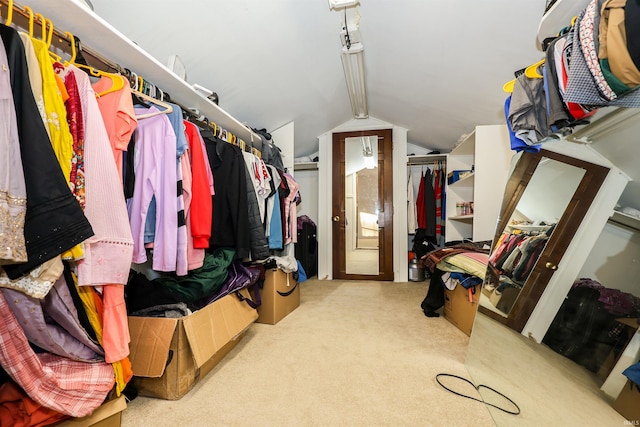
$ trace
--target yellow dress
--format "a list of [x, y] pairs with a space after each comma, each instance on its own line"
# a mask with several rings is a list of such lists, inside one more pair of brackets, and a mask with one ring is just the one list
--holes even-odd
[[[70, 182], [70, 178], [73, 155], [73, 138], [70, 132], [67, 120], [67, 116], [63, 98], [63, 94], [60, 89], [58, 80], [53, 67], [53, 63], [46, 44], [41, 40], [32, 37], [32, 42], [39, 65], [42, 76], [42, 89], [46, 119], [52, 146], [65, 178], [68, 184]], [[62, 254], [63, 259], [68, 260], [76, 260], [84, 258], [83, 246], [80, 244]]]
[[46, 43], [38, 39], [32, 38], [33, 44], [40, 68], [42, 74], [44, 106], [51, 138], [51, 143], [66, 180], [68, 183], [70, 180], [71, 164], [73, 155], [73, 139], [68, 126], [66, 110], [61, 93], [58, 86], [53, 65]]

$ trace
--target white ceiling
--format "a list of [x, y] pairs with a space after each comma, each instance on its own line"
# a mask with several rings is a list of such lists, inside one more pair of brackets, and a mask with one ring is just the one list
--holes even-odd
[[[189, 83], [197, 83], [218, 93], [221, 107], [241, 121], [253, 127], [273, 130], [292, 121], [295, 125], [295, 154], [302, 157], [318, 150], [317, 137], [352, 118], [341, 61], [339, 31], [345, 14], [330, 10], [327, 0], [171, 0], [91, 0], [95, 12], [164, 64], [176, 53], [186, 65]], [[364, 45], [370, 116], [408, 129], [409, 142], [426, 148], [448, 151], [462, 134], [470, 132], [475, 125], [504, 123], [502, 85], [513, 78], [513, 72], [539, 60], [543, 54], [535, 46], [536, 33], [546, 0], [361, 0], [359, 8], [361, 37]], [[89, 34], [83, 40], [91, 47]]]

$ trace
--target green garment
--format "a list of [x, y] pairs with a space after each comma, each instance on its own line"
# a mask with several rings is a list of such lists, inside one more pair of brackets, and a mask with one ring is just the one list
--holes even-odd
[[158, 283], [165, 287], [183, 302], [190, 304], [203, 299], [218, 291], [226, 280], [228, 276], [228, 268], [235, 258], [235, 250], [231, 248], [217, 248], [211, 254], [207, 253], [204, 258], [203, 267], [190, 271], [187, 276], [179, 276], [173, 275], [160, 277], [152, 281]]

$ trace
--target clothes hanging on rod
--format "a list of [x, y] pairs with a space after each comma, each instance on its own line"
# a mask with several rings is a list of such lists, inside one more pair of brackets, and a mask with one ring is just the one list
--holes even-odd
[[446, 193], [445, 181], [446, 177], [446, 166], [443, 162], [437, 161], [432, 161], [421, 163], [412, 163], [410, 166], [410, 181], [413, 181], [413, 172], [419, 168], [420, 172], [417, 191], [413, 187], [416, 198], [413, 203], [409, 200], [409, 204], [415, 208], [416, 227], [412, 229], [412, 220], [410, 216], [413, 209], [408, 206], [408, 230], [409, 234], [413, 234], [418, 229], [422, 229], [430, 242], [436, 246], [440, 246], [444, 244], [445, 229], [445, 215]]
[[[70, 416], [85, 416], [102, 403], [111, 389], [119, 396], [133, 375], [129, 358], [129, 336], [124, 286], [128, 283], [131, 263], [150, 257], [151, 265], [168, 275], [186, 274], [203, 267], [205, 258], [218, 249], [209, 244], [226, 232], [224, 227], [213, 228], [216, 211], [225, 211], [220, 198], [214, 209], [213, 199], [222, 192], [224, 173], [215, 174], [207, 149], [196, 125], [183, 121], [183, 114], [193, 118], [188, 109], [169, 101], [170, 97], [151, 82], [135, 79], [143, 94], [160, 100], [145, 99], [155, 105], [167, 104], [168, 108], [134, 106], [131, 88], [124, 77], [95, 73], [92, 66], [81, 69], [71, 63], [52, 62], [48, 52], [28, 35], [20, 37], [14, 28], [0, 25], [1, 46], [9, 72], [0, 87], [14, 104], [14, 115], [4, 115], [10, 122], [7, 140], [14, 141], [6, 155], [13, 180], [0, 183], [18, 203], [14, 210], [11, 253], [1, 254], [0, 286], [34, 304], [65, 287], [74, 296], [68, 319], [43, 311], [41, 316], [56, 320], [61, 343], [74, 336], [74, 328], [81, 326], [87, 334], [90, 350], [49, 346], [46, 353], [35, 355], [21, 348], [40, 339], [31, 328], [28, 337], [20, 325], [0, 332], [11, 335], [18, 352], [0, 359], [0, 364], [34, 401]], [[256, 200], [258, 228], [265, 240], [269, 200], [290, 215], [271, 220], [282, 225], [282, 243], [296, 241], [290, 228], [298, 195], [293, 177], [285, 177], [287, 194], [277, 192], [269, 167], [259, 157], [242, 154], [241, 148], [259, 154], [235, 135], [208, 121], [206, 127], [213, 130], [218, 149], [213, 152], [214, 157], [228, 150], [238, 162], [238, 176], [249, 177], [242, 188], [246, 197], [251, 188]], [[82, 369], [69, 355], [97, 358], [90, 372]], [[262, 261], [275, 253], [254, 251], [254, 239], [249, 242], [253, 261]], [[60, 385], [86, 384], [85, 372], [93, 387], [73, 388], [73, 402], [68, 401], [69, 391]], [[153, 241], [144, 242], [145, 224], [154, 224]], [[70, 367], [67, 371], [50, 370], [45, 360]], [[29, 375], [40, 378], [43, 387], [31, 387]], [[151, 215], [149, 197], [156, 199], [156, 213]], [[231, 220], [249, 216], [246, 209]], [[293, 272], [298, 267], [287, 263], [284, 267]], [[57, 126], [53, 119], [62, 120], [66, 126]], [[46, 81], [48, 85], [38, 89], [37, 82]], [[34, 360], [39, 358], [44, 374]]]

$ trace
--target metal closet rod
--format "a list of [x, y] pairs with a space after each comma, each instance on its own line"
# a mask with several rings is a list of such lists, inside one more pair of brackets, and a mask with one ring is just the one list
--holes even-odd
[[[101, 55], [93, 50], [82, 44], [82, 53], [88, 55], [95, 60], [99, 61], [103, 66], [109, 69], [103, 71], [109, 71], [114, 70], [122, 74], [124, 72], [124, 68]], [[55, 46], [65, 51], [66, 53], [71, 54], [71, 46], [72, 40], [69, 39], [65, 33], [58, 30], [53, 24], [53, 33], [58, 39], [58, 44]], [[23, 27], [24, 29], [28, 29], [28, 22], [31, 16], [28, 12], [24, 10], [23, 6], [18, 5], [8, 0], [0, 0], [0, 4], [9, 7], [10, 3], [12, 4], [13, 13], [17, 13], [27, 20], [27, 26]], [[34, 24], [38, 24], [41, 28], [47, 23], [42, 21], [43, 15], [34, 10], [33, 19]], [[62, 41], [68, 41], [68, 47], [64, 44], [62, 44]], [[2, 17], [6, 20], [5, 16]]]
[[[81, 44], [81, 51], [84, 56], [89, 56], [93, 61], [89, 61], [91, 66], [95, 68], [107, 68], [103, 71], [111, 72], [114, 71], [123, 75], [127, 74], [125, 68], [110, 60], [83, 44]], [[10, 5], [14, 13], [16, 13], [28, 21], [25, 26], [21, 25], [22, 28], [29, 29], [29, 21], [32, 17], [34, 24], [38, 24], [41, 28], [44, 34], [47, 23], [43, 20], [44, 16], [33, 11], [33, 15], [26, 11], [23, 6], [17, 5], [13, 1], [5, 0], [0, 0], [0, 4], [7, 6], [7, 12]], [[169, 101], [177, 105], [188, 115], [193, 119], [191, 120], [200, 126], [207, 126], [214, 130], [217, 126], [214, 122], [206, 118], [203, 122], [200, 115], [182, 104], [171, 98], [170, 93], [162, 91], [169, 96]], [[69, 38], [66, 33], [56, 29], [52, 22], [53, 32], [58, 41], [56, 48], [60, 49], [71, 55], [71, 45], [74, 41]], [[236, 137], [236, 141], [241, 141], [244, 142], [245, 147], [240, 147], [244, 149], [248, 148], [257, 155], [261, 157], [261, 151], [253, 146], [252, 140], [250, 143]], [[98, 61], [103, 67], [95, 67], [95, 61]], [[81, 41], [74, 33], [75, 40]], [[8, 16], [4, 16], [5, 22]], [[63, 44], [64, 40], [68, 44]], [[11, 22], [17, 26], [14, 21]], [[142, 77], [140, 74], [133, 72]], [[243, 145], [239, 142], [238, 145]]]

